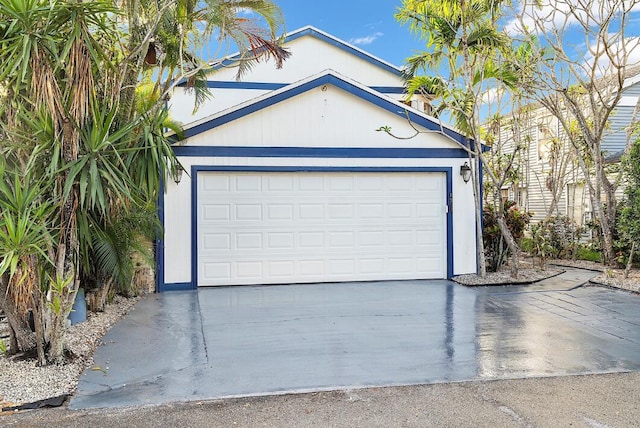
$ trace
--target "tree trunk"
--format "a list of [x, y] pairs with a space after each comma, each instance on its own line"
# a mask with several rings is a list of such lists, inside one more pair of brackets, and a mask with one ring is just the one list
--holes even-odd
[[472, 178], [473, 178], [472, 182], [474, 187], [475, 217], [476, 221], [476, 236], [477, 264], [478, 262], [477, 271], [478, 275], [485, 279], [486, 275], [486, 262], [484, 250], [482, 207], [482, 202], [480, 192], [480, 161], [478, 155], [474, 159], [475, 168], [473, 168]]
[[112, 277], [110, 279], [103, 281], [99, 288], [88, 291], [86, 295], [87, 309], [92, 312], [104, 312], [109, 294], [113, 281]]
[[[43, 319], [43, 315], [41, 312], [42, 308], [44, 308], [44, 303], [39, 295], [41, 291], [37, 290], [38, 296], [33, 296], [34, 308], [39, 308], [39, 310], [33, 310], [34, 324], [35, 329], [36, 345], [37, 358], [39, 366], [45, 366], [47, 363], [45, 352], [45, 329]], [[38, 302], [34, 302], [37, 298]]]
[[624, 279], [627, 279], [631, 270], [633, 262], [633, 258], [635, 250], [636, 242], [634, 241], [633, 240], [632, 245], [630, 252], [628, 261], [624, 271]]
[[599, 221], [601, 229], [600, 233], [602, 240], [602, 259], [604, 265], [609, 265], [614, 258], [613, 241], [613, 235], [612, 228], [609, 221], [609, 217], [605, 211], [601, 197], [601, 186], [603, 182], [603, 175], [601, 167], [601, 156], [596, 155], [594, 158], [595, 180], [595, 185], [591, 177], [591, 172], [581, 157], [578, 157], [579, 162], [584, 178], [589, 190], [589, 194], [592, 206], [595, 213], [595, 218]]
[[504, 217], [502, 203], [496, 213], [496, 219], [503, 238], [507, 244], [508, 247], [511, 252], [511, 257], [512, 263], [510, 271], [511, 273], [511, 277], [515, 279], [518, 277], [519, 269], [519, 253], [520, 249], [506, 223]]
[[[59, 296], [61, 302], [59, 314], [49, 309], [46, 319], [46, 330], [45, 334], [49, 344], [47, 355], [48, 361], [59, 364], [64, 363], [64, 335], [66, 328], [66, 320], [72, 308], [79, 286], [79, 281], [75, 264], [78, 257], [79, 249], [77, 237], [76, 211], [78, 204], [78, 185], [74, 184], [68, 197], [63, 203], [60, 218], [61, 227], [56, 256], [56, 280], [68, 282]], [[68, 118], [62, 122], [63, 136], [63, 145], [62, 154], [66, 163], [70, 163], [78, 158], [79, 135]], [[66, 181], [69, 172], [65, 171], [61, 176], [61, 184]], [[52, 298], [50, 289], [47, 301]]]
[[8, 321], [10, 333], [10, 353], [15, 354], [19, 352], [25, 352], [32, 348], [33, 340], [33, 335], [27, 324], [25, 315], [21, 316], [16, 310], [15, 306], [12, 302], [7, 300], [11, 297], [7, 292], [7, 279], [3, 275], [0, 279], [0, 304]]
[[596, 212], [600, 223], [603, 242], [603, 257], [606, 264], [610, 266], [615, 258], [614, 252], [613, 225], [610, 218], [611, 212], [615, 213], [615, 196], [611, 194], [610, 189], [605, 188], [605, 196], [608, 203], [606, 209], [602, 201], [601, 194], [601, 190], [604, 186], [606, 178], [604, 172], [603, 164], [604, 160], [599, 152], [594, 158], [594, 164], [596, 172], [596, 194], [592, 203], [595, 203]]

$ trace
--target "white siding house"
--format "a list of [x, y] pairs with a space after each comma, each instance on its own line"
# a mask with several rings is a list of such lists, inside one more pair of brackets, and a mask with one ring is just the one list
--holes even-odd
[[[532, 222], [542, 221], [547, 216], [569, 216], [581, 227], [592, 218], [592, 205], [588, 189], [581, 169], [579, 165], [576, 151], [568, 139], [557, 119], [545, 107], [529, 105], [519, 117], [518, 136], [514, 136], [514, 132], [510, 123], [512, 116], [506, 116], [501, 124], [498, 146], [492, 151], [513, 152], [516, 140], [526, 143], [515, 165], [520, 171], [519, 179], [502, 189], [502, 197], [515, 201], [524, 209], [533, 213]], [[640, 73], [625, 82], [623, 95], [619, 103], [610, 116], [608, 128], [603, 138], [601, 147], [605, 157], [610, 162], [618, 162], [627, 144], [629, 126], [637, 117], [638, 103], [640, 99]], [[622, 196], [623, 184], [615, 192], [619, 201]], [[553, 188], [560, 189], [554, 196]]]
[[[293, 54], [278, 71], [271, 62], [258, 63], [242, 81], [236, 81], [232, 59], [209, 74], [209, 84], [214, 98], [193, 114], [193, 98], [180, 87], [171, 99], [171, 116], [185, 124], [186, 139], [173, 147], [186, 171], [179, 183], [169, 182], [161, 205], [164, 233], [158, 255], [158, 290], [191, 289], [202, 286], [444, 278], [476, 271], [474, 206], [472, 184], [464, 182], [459, 172], [468, 155], [459, 147], [464, 138], [421, 111], [402, 104], [403, 84], [400, 69], [315, 28], [307, 27], [290, 34], [284, 45]], [[388, 125], [398, 132], [413, 133], [407, 119], [425, 133], [414, 139], [397, 140], [376, 129]]]

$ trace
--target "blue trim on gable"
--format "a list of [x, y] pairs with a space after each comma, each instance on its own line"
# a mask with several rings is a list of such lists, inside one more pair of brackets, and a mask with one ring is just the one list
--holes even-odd
[[[245, 89], [268, 90], [277, 90], [289, 85], [290, 84], [284, 83], [253, 82], [224, 81], [207, 81], [207, 88], [214, 89]], [[184, 82], [177, 86], [185, 86]]]
[[222, 172], [226, 171], [233, 172], [385, 172], [392, 173], [415, 172], [434, 172], [445, 173], [446, 183], [445, 204], [447, 208], [446, 221], [446, 247], [447, 266], [446, 270], [447, 278], [453, 277], [454, 267], [453, 250], [453, 211], [449, 204], [449, 198], [453, 191], [452, 167], [325, 167], [311, 166], [305, 167], [297, 166], [208, 166], [199, 165], [191, 167], [192, 186], [191, 209], [191, 265], [192, 279], [191, 283], [181, 283], [180, 286], [189, 287], [180, 289], [196, 289], [198, 285], [198, 226], [197, 222], [198, 204], [198, 172]]
[[289, 35], [285, 39], [285, 43], [293, 41], [303, 36], [310, 35], [329, 44], [366, 61], [385, 70], [398, 76], [402, 76], [402, 71], [398, 68], [381, 61], [380, 60], [341, 41], [321, 33], [312, 28], [307, 28]]
[[368, 91], [352, 84], [332, 74], [325, 74], [305, 83], [238, 109], [231, 112], [186, 129], [184, 133], [187, 138], [212, 129], [248, 115], [323, 85], [329, 84], [339, 88], [390, 112], [421, 126], [429, 130], [441, 132], [463, 145], [469, 140], [465, 136], [449, 129], [441, 127], [438, 123], [419, 115], [408, 109], [401, 108], [389, 99]]
[[370, 89], [375, 90], [375, 91], [387, 94], [406, 94], [407, 92], [406, 88], [405, 87], [385, 86], [370, 86]]
[[[310, 35], [329, 44], [368, 62], [389, 72], [398, 76], [402, 76], [402, 72], [399, 68], [386, 63], [365, 52], [359, 50], [337, 39], [328, 36], [319, 32], [312, 28], [306, 28], [298, 31], [285, 36], [284, 44], [288, 43], [304, 36]], [[219, 63], [211, 67], [211, 70], [217, 70], [221, 68], [233, 66], [240, 59], [240, 54], [239, 53], [223, 60]]]
[[258, 157], [281, 158], [402, 158], [468, 158], [467, 152], [461, 148], [374, 148], [330, 147], [266, 147], [244, 146], [174, 146], [174, 152], [177, 156], [186, 157]]
[[[268, 91], [280, 89], [290, 85], [290, 83], [279, 83], [244, 81], [207, 81], [206, 84], [207, 88], [212, 89], [239, 89], [268, 90]], [[406, 94], [406, 88], [401, 86], [371, 86], [370, 89], [387, 94]], [[178, 84], [177, 87], [186, 87], [186, 81]]]

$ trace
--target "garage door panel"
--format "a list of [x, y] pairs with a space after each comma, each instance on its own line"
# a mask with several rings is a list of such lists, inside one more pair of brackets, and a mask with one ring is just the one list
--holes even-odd
[[235, 234], [235, 238], [236, 237], [234, 250], [256, 250], [260, 251], [263, 247], [263, 238], [261, 233], [251, 233], [239, 232]]
[[324, 205], [315, 203], [300, 203], [298, 209], [298, 220], [309, 220], [311, 221], [324, 219]]
[[235, 183], [234, 190], [237, 192], [241, 192], [262, 191], [262, 175], [251, 175], [247, 174], [243, 175], [235, 176], [234, 185]]
[[262, 174], [214, 172], [198, 174], [198, 285], [218, 285], [367, 280], [437, 278], [446, 277], [446, 230], [444, 173], [266, 173]]
[[267, 186], [267, 190], [270, 192], [274, 192], [285, 191], [289, 192], [294, 190], [294, 178], [290, 176], [280, 175], [274, 175], [266, 178]]
[[231, 242], [232, 236], [228, 233], [207, 233], [203, 235], [203, 246], [205, 251], [210, 250], [220, 250], [227, 251], [231, 250]]
[[209, 204], [202, 206], [201, 211], [202, 215], [201, 217], [203, 221], [222, 222], [227, 222], [231, 221], [231, 212], [232, 210], [229, 204]]

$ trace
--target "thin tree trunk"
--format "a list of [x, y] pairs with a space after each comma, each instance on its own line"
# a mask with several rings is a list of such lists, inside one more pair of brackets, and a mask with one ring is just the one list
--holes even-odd
[[[60, 219], [61, 228], [59, 242], [57, 247], [56, 270], [56, 279], [62, 281], [69, 281], [64, 291], [59, 297], [61, 301], [61, 313], [55, 313], [50, 310], [47, 319], [47, 329], [45, 335], [49, 344], [47, 355], [48, 361], [59, 364], [64, 363], [64, 335], [66, 328], [66, 319], [72, 307], [79, 285], [75, 263], [79, 253], [77, 236], [76, 211], [78, 203], [78, 185], [74, 184], [68, 197], [63, 203]], [[79, 135], [73, 128], [70, 119], [65, 119], [62, 124], [63, 134], [63, 147], [62, 154], [66, 163], [70, 163], [78, 158]], [[69, 172], [65, 171], [60, 178], [63, 184], [66, 180]], [[52, 296], [47, 296], [48, 300]]]
[[633, 262], [633, 258], [635, 250], [636, 242], [634, 241], [633, 240], [630, 252], [628, 261], [624, 271], [624, 279], [627, 279], [631, 270]]
[[[36, 345], [37, 358], [39, 366], [45, 366], [47, 363], [45, 352], [45, 329], [43, 319], [43, 315], [41, 311], [44, 306], [44, 302], [42, 302], [42, 298], [39, 296], [33, 296], [33, 300], [38, 300], [38, 303], [34, 302], [34, 308], [37, 307], [41, 310], [33, 310], [34, 325], [35, 329]], [[39, 289], [36, 293], [40, 294]]]
[[482, 211], [482, 202], [480, 192], [480, 180], [479, 169], [480, 162], [479, 157], [476, 156], [472, 176], [472, 181], [474, 188], [473, 192], [474, 194], [475, 212], [476, 226], [476, 248], [478, 257], [477, 258], [477, 271], [478, 275], [485, 279], [486, 275], [486, 261], [484, 249], [483, 224]]
[[32, 348], [32, 333], [27, 324], [24, 316], [21, 316], [16, 310], [16, 306], [6, 299], [10, 298], [10, 296], [7, 292], [7, 282], [6, 277], [3, 276], [0, 280], [0, 302], [10, 328], [10, 353], [15, 354], [19, 352], [25, 352]]
[[503, 211], [503, 207], [501, 206], [496, 214], [496, 218], [499, 228], [506, 243], [508, 247], [511, 252], [511, 257], [512, 263], [510, 271], [512, 278], [517, 278], [519, 271], [519, 253], [520, 249], [515, 240], [504, 219]]

